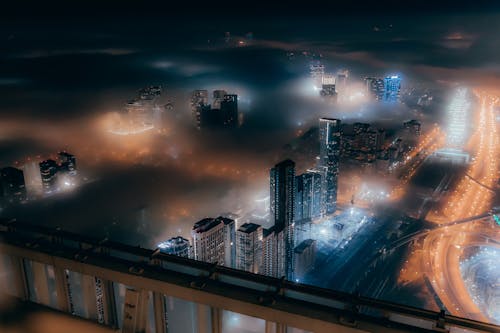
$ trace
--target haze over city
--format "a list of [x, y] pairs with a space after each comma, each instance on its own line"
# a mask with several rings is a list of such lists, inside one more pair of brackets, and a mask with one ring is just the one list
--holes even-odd
[[[360, 0], [357, 5], [329, 4], [324, 12], [287, 9], [272, 4], [264, 15], [255, 10], [203, 5], [199, 11], [158, 3], [156, 9], [105, 5], [95, 14], [92, 4], [52, 9], [37, 4], [25, 11], [15, 7], [0, 24], [2, 47], [0, 66], [0, 195], [1, 225], [25, 225], [53, 228], [148, 249], [303, 284], [442, 313], [493, 325], [500, 324], [500, 217], [500, 135], [500, 38], [500, 11], [495, 5], [445, 4], [429, 8], [417, 4], [377, 6]], [[259, 332], [265, 329], [237, 312], [222, 315], [223, 332]], [[93, 318], [76, 299], [71, 314], [122, 329], [126, 321], [119, 308], [111, 325], [106, 316]], [[58, 309], [50, 271], [46, 300], [36, 285], [27, 300]], [[118, 309], [129, 296], [127, 286], [115, 284]], [[8, 259], [0, 267], [0, 282], [13, 283]], [[162, 301], [168, 313], [184, 307], [164, 297]], [[168, 332], [186, 332], [192, 328], [171, 321]], [[148, 332], [160, 331], [158, 322], [144, 324]], [[69, 294], [85, 293], [79, 289], [68, 282]], [[38, 272], [34, 261], [25, 275]], [[10, 240], [7, 226], [0, 237]], [[65, 279], [77, 281], [69, 272]]]

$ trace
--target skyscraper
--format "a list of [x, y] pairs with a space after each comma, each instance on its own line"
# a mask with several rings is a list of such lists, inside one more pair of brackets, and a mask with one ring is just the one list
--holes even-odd
[[379, 78], [367, 77], [369, 78], [365, 78], [366, 86], [366, 91], [372, 98], [380, 101], [384, 99], [385, 85], [384, 80], [383, 80]]
[[59, 153], [58, 155], [60, 162], [59, 170], [67, 173], [73, 176], [77, 174], [76, 161], [76, 160], [75, 156], [64, 151]]
[[0, 190], [2, 191], [1, 196], [3, 196], [4, 200], [11, 203], [16, 202], [23, 202], [26, 198], [26, 190], [24, 176], [22, 170], [12, 167], [5, 167], [0, 170]]
[[221, 103], [224, 99], [226, 94], [228, 93], [224, 90], [214, 90], [213, 93], [212, 109], [220, 109], [221, 107]]
[[384, 79], [384, 99], [382, 99], [386, 102], [395, 102], [399, 101], [400, 97], [401, 82], [401, 78], [396, 75], [392, 75], [394, 76], [389, 76]]
[[262, 268], [262, 253], [263, 231], [262, 227], [260, 225], [252, 223], [245, 223], [238, 228], [236, 235], [236, 268], [254, 273], [260, 273]]
[[220, 103], [220, 111], [222, 119], [221, 123], [225, 127], [238, 127], [238, 96], [235, 94], [225, 94], [223, 99]]
[[274, 222], [274, 232], [276, 239], [276, 254], [278, 262], [277, 274], [288, 277], [289, 279], [293, 277], [293, 259], [294, 237], [294, 203], [295, 163], [289, 159], [276, 164], [270, 171], [270, 202], [271, 217]]
[[25, 163], [23, 167], [25, 182], [27, 193], [29, 198], [37, 197], [43, 193], [42, 182], [39, 163], [35, 161], [30, 161]]
[[224, 265], [228, 267], [235, 268], [236, 266], [236, 238], [235, 221], [232, 219], [220, 216], [217, 219], [223, 222], [224, 226], [224, 253], [225, 257], [224, 261]]
[[324, 210], [325, 214], [332, 214], [336, 211], [337, 205], [338, 178], [340, 157], [341, 145], [341, 123], [340, 119], [322, 118], [319, 120], [320, 136], [320, 155], [319, 166], [325, 168], [324, 189], [323, 197], [324, 203]]
[[216, 262], [220, 265], [225, 265], [225, 255], [224, 232], [224, 224], [221, 219], [205, 218], [195, 223], [191, 232], [193, 249], [193, 258], [196, 260], [212, 263]]
[[42, 180], [43, 189], [46, 194], [54, 192], [56, 189], [57, 184], [56, 180], [58, 168], [58, 164], [53, 160], [49, 159], [39, 163], [41, 176]]
[[320, 216], [321, 212], [321, 174], [317, 172], [309, 172], [309, 171], [296, 177], [295, 196], [295, 221], [298, 222], [302, 221], [305, 222]]

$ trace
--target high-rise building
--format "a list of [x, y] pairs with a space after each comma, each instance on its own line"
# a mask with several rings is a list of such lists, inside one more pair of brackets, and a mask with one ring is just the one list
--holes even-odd
[[[208, 99], [208, 90], [194, 90], [191, 94], [190, 104], [192, 112], [193, 119], [195, 123], [197, 128], [200, 129], [201, 121], [201, 115], [203, 110], [207, 109]], [[208, 109], [210, 109], [210, 106], [208, 106]]]
[[319, 60], [315, 60], [311, 62], [309, 67], [310, 71], [310, 75], [314, 82], [314, 83], [317, 88], [321, 87], [323, 79], [324, 73], [324, 66]]
[[336, 78], [336, 92], [340, 95], [342, 99], [345, 99], [347, 94], [347, 89], [348, 71], [346, 70], [340, 70], [342, 71], [338, 71]]
[[260, 225], [253, 223], [245, 223], [236, 231], [236, 268], [254, 273], [260, 273], [262, 268], [262, 256], [263, 230]]
[[39, 163], [35, 161], [30, 161], [25, 163], [23, 167], [23, 171], [24, 175], [26, 188], [27, 192], [29, 198], [40, 196], [43, 192], [42, 182]]
[[401, 82], [401, 78], [397, 75], [392, 75], [394, 76], [387, 76], [384, 80], [384, 99], [382, 99], [386, 102], [395, 102], [399, 101], [400, 97]]
[[263, 229], [262, 252], [262, 268], [261, 273], [268, 276], [277, 277], [279, 276], [277, 268], [278, 266], [278, 259], [276, 254], [277, 252], [277, 241], [274, 230], [276, 230], [274, 226], [268, 229]]
[[239, 118], [238, 117], [238, 96], [235, 94], [225, 94], [222, 101], [220, 103], [220, 111], [222, 119], [221, 123], [225, 127], [237, 127]]
[[294, 249], [295, 270], [295, 279], [297, 282], [301, 282], [306, 274], [310, 269], [314, 267], [316, 250], [316, 241], [312, 239], [307, 239], [302, 242]]
[[68, 174], [73, 176], [77, 174], [76, 161], [76, 160], [75, 156], [66, 152], [59, 152], [58, 156], [60, 161], [59, 170], [65, 172], [69, 173]]
[[341, 146], [341, 123], [340, 119], [324, 118], [319, 119], [320, 129], [320, 153], [319, 166], [325, 168], [325, 176], [323, 180], [324, 184], [324, 194], [323, 198], [324, 202], [324, 210], [325, 214], [332, 214], [336, 211], [337, 205], [337, 201], [338, 179], [340, 158]]
[[228, 267], [235, 268], [236, 266], [236, 238], [235, 221], [232, 219], [220, 216], [220, 217], [216, 218], [224, 223], [224, 255], [225, 253], [224, 265]]
[[293, 276], [293, 259], [294, 237], [294, 201], [295, 167], [295, 163], [289, 159], [276, 164], [270, 171], [270, 203], [271, 217], [274, 223], [274, 233], [277, 240], [277, 247], [278, 269], [277, 273], [290, 278]]
[[220, 265], [225, 265], [225, 259], [224, 224], [221, 219], [205, 218], [195, 223], [191, 232], [193, 251], [193, 258], [196, 260], [212, 263], [217, 263]]
[[295, 222], [306, 222], [321, 215], [321, 174], [318, 172], [309, 171], [296, 177], [295, 194]]
[[374, 99], [380, 101], [384, 99], [385, 85], [384, 80], [383, 80], [379, 78], [367, 77], [369, 78], [365, 78], [366, 86], [366, 93]]
[[222, 90], [216, 90], [214, 93], [214, 104], [210, 105], [201, 103], [193, 106], [194, 117], [198, 128], [233, 128], [239, 126], [238, 99], [238, 96], [234, 94], [227, 94]]
[[44, 193], [48, 194], [56, 191], [57, 187], [57, 172], [59, 167], [55, 160], [48, 159], [39, 163], [40, 171]]
[[214, 90], [213, 93], [212, 109], [220, 109], [221, 107], [221, 103], [224, 99], [227, 94], [228, 93], [224, 90]]
[[0, 193], [1, 197], [6, 201], [11, 203], [24, 201], [26, 198], [26, 190], [24, 176], [22, 170], [12, 167], [7, 167], [0, 169], [0, 189], [2, 193]]
[[176, 236], [178, 237], [173, 237], [166, 241], [162, 242], [157, 245], [161, 252], [174, 255], [188, 258], [191, 257], [190, 253], [190, 249], [191, 249], [189, 240], [184, 238], [181, 236]]

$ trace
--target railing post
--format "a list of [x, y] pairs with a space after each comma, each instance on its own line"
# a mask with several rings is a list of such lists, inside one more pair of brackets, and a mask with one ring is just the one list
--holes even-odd
[[106, 280], [101, 280], [103, 293], [102, 298], [103, 307], [104, 313], [104, 323], [115, 328], [118, 325], [117, 312], [115, 293], [112, 281]]
[[49, 296], [48, 283], [46, 269], [46, 265], [32, 260], [33, 277], [34, 281], [34, 287], [37, 299], [37, 303], [44, 305], [50, 305], [50, 300]]
[[65, 270], [61, 268], [54, 267], [54, 271], [56, 288], [57, 302], [57, 306], [59, 310], [67, 313], [71, 313], [73, 309], [71, 307], [70, 294], [69, 285]]
[[29, 300], [30, 296], [29, 295], [29, 291], [23, 258], [15, 256], [11, 256], [12, 267], [14, 276], [14, 281], [16, 289], [17, 295], [23, 300]]
[[222, 333], [222, 310], [218, 308], [212, 307], [210, 309], [211, 316], [212, 332], [213, 333]]
[[274, 331], [273, 322], [269, 321], [266, 320], [265, 325], [265, 333], [275, 333]]
[[162, 294], [157, 292], [153, 292], [153, 299], [154, 313], [156, 333], [167, 333], [166, 311], [165, 300], [165, 296]]
[[86, 312], [87, 319], [98, 321], [97, 306], [96, 292], [95, 283], [95, 279], [93, 276], [85, 275], [81, 275], [81, 281], [85, 312]]
[[287, 326], [284, 324], [280, 323], [276, 323], [276, 333], [286, 333], [287, 331]]

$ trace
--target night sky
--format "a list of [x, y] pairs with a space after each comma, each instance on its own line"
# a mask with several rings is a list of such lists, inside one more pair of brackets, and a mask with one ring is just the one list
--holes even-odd
[[[94, 232], [98, 226], [124, 240], [150, 243], [159, 240], [134, 236], [138, 229], [136, 214], [141, 207], [150, 207], [156, 238], [170, 236], [181, 223], [183, 235], [188, 231], [187, 225], [204, 216], [234, 209], [250, 194], [234, 194], [241, 190], [260, 193], [267, 191], [267, 169], [287, 154], [285, 146], [293, 140], [298, 121], [304, 131], [327, 111], [309, 97], [295, 94], [301, 78], [307, 75], [306, 60], [299, 58], [289, 62], [285, 53], [307, 51], [322, 55], [325, 65], [331, 69], [349, 68], [353, 78], [399, 72], [407, 82], [422, 82], [431, 87], [445, 88], [460, 84], [492, 87], [500, 85], [500, 12], [498, 6], [485, 1], [466, 2], [446, 1], [430, 6], [418, 2], [360, 1], [345, 3], [305, 3], [295, 7], [280, 3], [262, 5], [251, 2], [186, 3], [180, 6], [158, 1], [139, 4], [117, 2], [84, 2], [71, 6], [53, 3], [6, 5], [0, 14], [0, 97], [0, 165], [9, 165], [37, 155], [45, 158], [61, 149], [67, 149], [77, 155], [80, 165], [90, 178], [99, 179], [63, 200], [31, 204], [30, 209], [23, 210], [24, 217], [53, 225], [63, 224], [68, 211], [75, 211], [75, 221], [68, 227], [78, 231]], [[142, 87], [151, 84], [162, 84], [176, 105], [172, 134], [169, 138], [148, 138], [134, 142], [118, 142], [100, 135], [99, 125], [104, 113], [117, 110]], [[249, 102], [240, 103], [246, 124], [236, 133], [198, 134], [189, 125], [189, 112], [184, 102], [190, 90], [199, 88], [211, 89], [222, 88], [235, 92]], [[254, 39], [245, 47], [231, 47], [223, 43], [226, 31], [235, 39], [242, 39], [250, 31]], [[121, 160], [111, 156], [113, 150], [127, 155]], [[148, 158], [138, 158], [137, 152], [144, 151]], [[213, 171], [226, 167], [235, 171]]]

